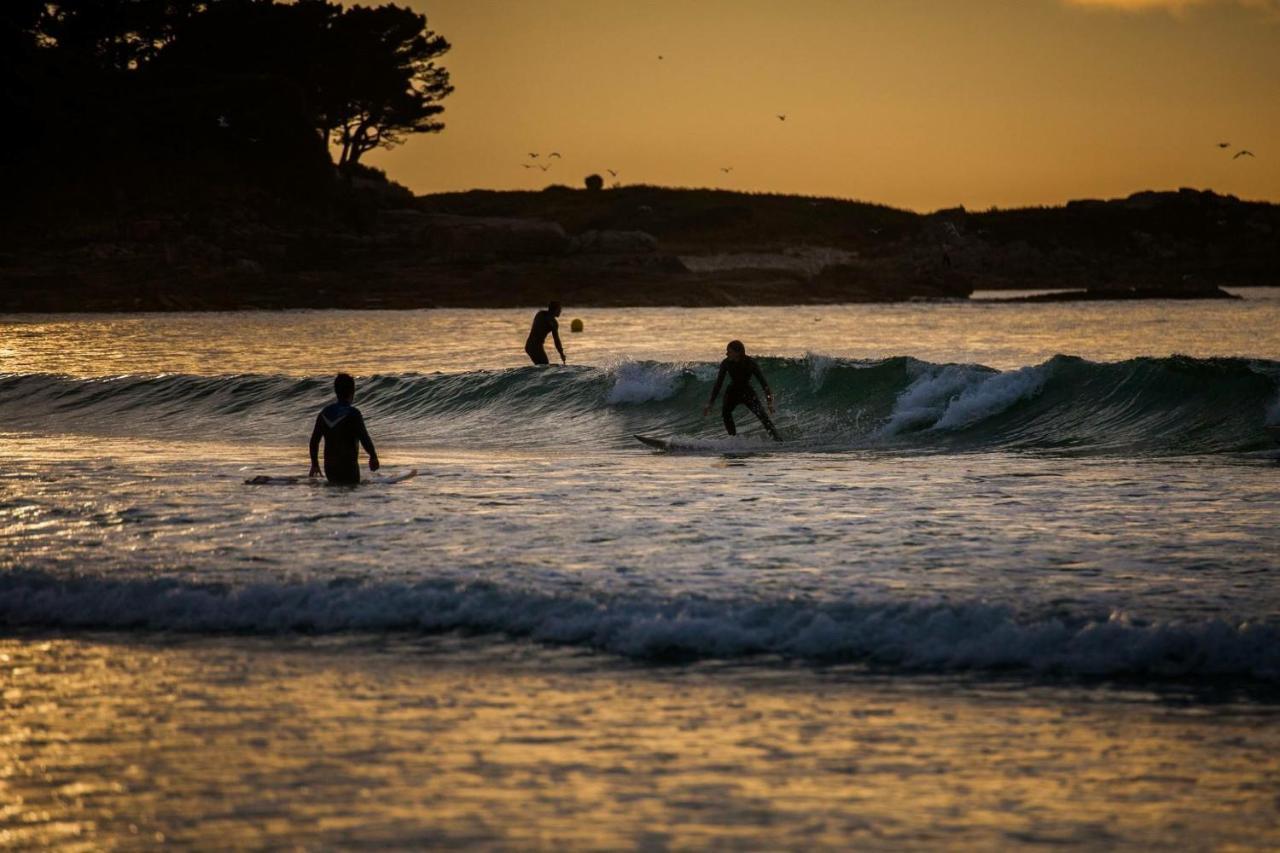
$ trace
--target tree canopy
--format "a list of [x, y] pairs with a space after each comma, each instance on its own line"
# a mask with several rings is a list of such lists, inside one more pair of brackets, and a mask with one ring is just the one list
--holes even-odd
[[69, 163], [199, 159], [212, 156], [258, 166], [264, 175], [321, 157], [341, 167], [354, 166], [372, 148], [396, 146], [413, 134], [441, 132], [442, 100], [452, 92], [448, 71], [437, 63], [451, 45], [428, 28], [426, 16], [396, 5], [352, 6], [321, 0], [5, 0], [0, 5], [0, 108], [26, 133], [1, 135], [0, 161], [9, 171], [22, 172], [22, 162], [44, 162], [65, 169]]

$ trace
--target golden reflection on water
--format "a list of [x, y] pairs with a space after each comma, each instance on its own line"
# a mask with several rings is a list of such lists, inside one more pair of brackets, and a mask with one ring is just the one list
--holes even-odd
[[362, 647], [359, 640], [201, 640], [122, 643], [107, 640], [0, 640], [4, 724], [0, 729], [0, 846], [87, 849], [144, 847], [166, 842], [199, 847], [480, 845], [519, 848], [735, 847], [998, 847], [1047, 843], [1132, 847], [1277, 846], [1276, 793], [1280, 788], [1280, 728], [1261, 706], [1177, 708], [1110, 691], [975, 689], [905, 678], [897, 682], [737, 668], [727, 670], [602, 668], [599, 661], [507, 647], [484, 653], [440, 650], [454, 641], [397, 649]]
[[[961, 303], [706, 308], [566, 308], [566, 316], [585, 319], [585, 333], [564, 336], [570, 365], [606, 365], [625, 358], [667, 361], [719, 361], [726, 337], [744, 338], [753, 353], [793, 357], [813, 353], [852, 358], [881, 358], [904, 355], [935, 362], [974, 362], [1004, 370], [1041, 362], [1063, 352], [1098, 361], [1116, 361], [1141, 355], [1248, 356], [1275, 358], [1280, 349], [1280, 288], [1250, 289], [1244, 301], [1021, 304]], [[533, 308], [484, 310], [227, 312], [195, 314], [0, 315], [0, 373], [49, 373], [85, 377], [167, 373], [202, 375], [271, 374], [318, 377], [344, 369], [359, 375], [508, 368], [528, 365], [522, 349]]]

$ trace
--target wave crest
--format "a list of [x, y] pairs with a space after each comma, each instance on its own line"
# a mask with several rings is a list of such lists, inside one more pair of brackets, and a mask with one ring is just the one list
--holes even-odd
[[[810, 354], [801, 359], [759, 358], [779, 405], [777, 421], [794, 448], [813, 450], [875, 449], [1069, 449], [1074, 452], [1169, 454], [1243, 452], [1273, 447], [1266, 425], [1280, 422], [1280, 362], [1238, 359], [1142, 358], [1103, 364], [1061, 355], [1041, 364], [1003, 372], [978, 365], [932, 364], [905, 357], [863, 362]], [[625, 362], [605, 368], [573, 366], [427, 375], [413, 374], [374, 376], [361, 380], [358, 400], [376, 433], [399, 442], [477, 446], [542, 446], [549, 441], [583, 447], [630, 446], [632, 432], [658, 433], [713, 444], [723, 436], [717, 419], [702, 419], [701, 410], [716, 374], [715, 365]], [[212, 436], [295, 441], [330, 395], [329, 380], [260, 376], [135, 376], [88, 380], [42, 375], [0, 375], [0, 400], [7, 428], [206, 438]], [[751, 418], [745, 418], [747, 434], [757, 429]]]
[[801, 601], [741, 602], [704, 599], [572, 598], [503, 588], [489, 584], [367, 584], [337, 581], [326, 584], [261, 584], [235, 588], [167, 580], [63, 579], [40, 573], [13, 571], [0, 578], [0, 624], [10, 628], [75, 628], [212, 633], [464, 632], [489, 633], [583, 647], [645, 661], [775, 656], [812, 662], [857, 662], [911, 671], [1011, 670], [1072, 676], [1242, 677], [1268, 682], [1280, 681], [1280, 627], [1243, 621], [1142, 622], [1117, 613], [1097, 618], [1028, 618], [1006, 607], [977, 602], [902, 601], [854, 601], [818, 604]]

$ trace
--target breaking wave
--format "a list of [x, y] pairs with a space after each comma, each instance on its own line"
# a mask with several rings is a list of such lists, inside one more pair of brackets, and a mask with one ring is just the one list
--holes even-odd
[[730, 659], [767, 656], [821, 663], [854, 662], [909, 671], [1014, 671], [1082, 677], [1240, 677], [1271, 683], [1280, 681], [1280, 625], [1218, 619], [1181, 622], [1140, 621], [1118, 613], [1076, 616], [1021, 614], [1009, 607], [979, 602], [929, 601], [720, 601], [706, 598], [566, 597], [477, 583], [363, 583], [261, 584], [233, 587], [174, 580], [111, 580], [99, 578], [59, 578], [38, 572], [14, 571], [0, 575], [0, 624], [10, 629], [95, 629], [247, 634], [369, 632], [463, 632], [533, 639], [539, 642], [583, 647], [642, 661], [677, 661], [707, 658]]
[[[1199, 454], [1261, 450], [1273, 445], [1267, 426], [1280, 423], [1280, 362], [1251, 359], [1142, 358], [1100, 364], [1061, 354], [1041, 364], [1003, 372], [978, 365], [934, 364], [903, 357], [868, 362], [811, 355], [799, 359], [759, 358], [779, 402], [778, 422], [790, 446], [806, 450], [897, 449], [1037, 449], [1126, 454]], [[719, 419], [700, 416], [715, 375], [715, 365], [627, 362], [609, 367], [527, 368], [447, 374], [380, 375], [361, 379], [358, 400], [376, 434], [405, 442], [438, 442], [476, 446], [619, 446], [637, 432], [684, 436], [713, 450], [722, 436]], [[7, 429], [295, 441], [330, 395], [329, 380], [253, 375], [223, 376], [170, 375], [80, 379], [48, 375], [0, 375], [0, 407]], [[749, 414], [741, 414], [748, 434], [756, 429]]]

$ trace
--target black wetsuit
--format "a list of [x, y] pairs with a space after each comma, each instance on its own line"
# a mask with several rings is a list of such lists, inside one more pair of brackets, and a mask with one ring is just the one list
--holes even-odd
[[736, 435], [736, 426], [732, 415], [733, 409], [740, 405], [745, 405], [761, 422], [774, 440], [780, 440], [776, 430], [750, 383], [751, 378], [755, 377], [765, 392], [769, 394], [768, 384], [754, 359], [746, 356], [737, 360], [727, 358], [722, 361], [711, 397], [712, 404], [721, 388], [727, 374], [731, 382], [725, 392], [722, 408], [722, 416], [728, 435]]
[[538, 311], [535, 315], [525, 347], [526, 352], [535, 364], [550, 364], [545, 348], [545, 340], [548, 334], [552, 335], [557, 351], [562, 352], [562, 347], [558, 334], [558, 322], [548, 309]]
[[329, 483], [342, 484], [358, 484], [360, 479], [357, 443], [362, 445], [371, 458], [377, 455], [360, 411], [351, 404], [339, 401], [328, 405], [318, 414], [310, 441], [310, 453], [313, 466], [318, 464], [318, 452], [320, 441], [324, 439], [324, 473]]

